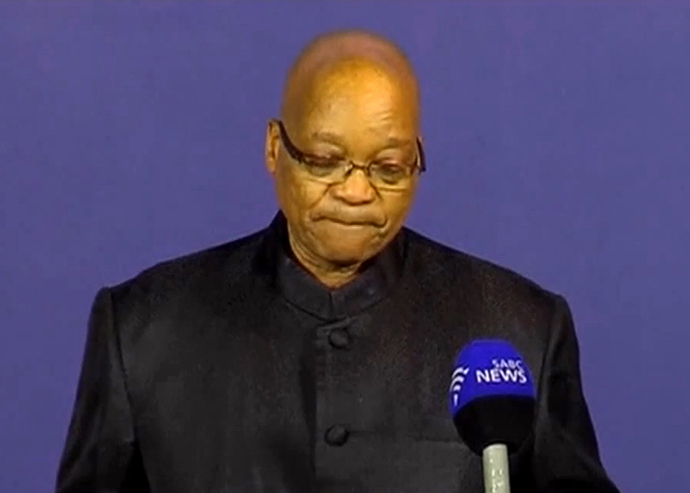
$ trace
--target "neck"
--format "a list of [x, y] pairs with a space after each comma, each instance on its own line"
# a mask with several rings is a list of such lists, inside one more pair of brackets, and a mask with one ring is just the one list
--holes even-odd
[[293, 253], [300, 265], [304, 268], [321, 283], [329, 288], [335, 289], [346, 284], [356, 278], [359, 274], [361, 263], [344, 266], [337, 266], [316, 258], [303, 248], [296, 242], [293, 241], [292, 235], [289, 235], [289, 243]]

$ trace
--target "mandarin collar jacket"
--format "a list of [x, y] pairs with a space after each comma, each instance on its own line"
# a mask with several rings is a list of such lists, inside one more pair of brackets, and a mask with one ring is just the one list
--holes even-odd
[[567, 301], [507, 269], [451, 249], [405, 228], [356, 280], [336, 290], [326, 289], [302, 269], [290, 254], [284, 217], [279, 213], [268, 228], [238, 240], [157, 265], [121, 285], [100, 289], [93, 303], [76, 399], [57, 476], [57, 493], [151, 492], [156, 493], [364, 493], [483, 492], [481, 460], [460, 440], [446, 408], [450, 375], [457, 351], [473, 339], [500, 338], [515, 346], [529, 365], [537, 386], [536, 416], [529, 440], [511, 459], [512, 491], [519, 493], [617, 493], [600, 462], [596, 439], [582, 390], [577, 341]]

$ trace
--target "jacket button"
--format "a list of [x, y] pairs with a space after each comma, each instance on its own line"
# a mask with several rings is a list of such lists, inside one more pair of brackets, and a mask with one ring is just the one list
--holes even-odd
[[349, 345], [350, 339], [348, 333], [343, 329], [332, 329], [329, 334], [329, 341], [332, 346], [336, 348], [345, 348]]
[[328, 444], [334, 446], [342, 446], [347, 440], [349, 435], [349, 431], [345, 427], [341, 425], [334, 425], [327, 430], [325, 435], [325, 439]]

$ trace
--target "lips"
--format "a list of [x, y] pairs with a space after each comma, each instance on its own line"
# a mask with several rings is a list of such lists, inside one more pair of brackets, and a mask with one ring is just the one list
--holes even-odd
[[378, 215], [372, 214], [365, 214], [361, 211], [357, 214], [349, 214], [342, 211], [334, 212], [335, 213], [331, 214], [321, 212], [313, 215], [311, 219], [317, 222], [324, 221], [333, 223], [344, 226], [355, 227], [370, 227], [381, 228], [385, 226], [386, 222], [385, 218], [378, 217]]
[[363, 221], [359, 220], [351, 221], [344, 221], [344, 220], [328, 218], [327, 220], [334, 223], [345, 226], [371, 226], [375, 228], [376, 224], [370, 221]]
[[374, 219], [369, 218], [365, 219], [361, 218], [351, 218], [323, 217], [322, 220], [339, 225], [339, 226], [350, 227], [354, 228], [359, 227], [381, 228], [385, 225], [385, 221], [378, 221]]

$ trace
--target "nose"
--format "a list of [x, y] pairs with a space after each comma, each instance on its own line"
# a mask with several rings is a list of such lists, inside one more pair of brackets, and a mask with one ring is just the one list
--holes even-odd
[[343, 182], [332, 187], [332, 192], [335, 197], [351, 205], [360, 205], [372, 202], [376, 199], [377, 193], [363, 170], [355, 169], [349, 175]]

